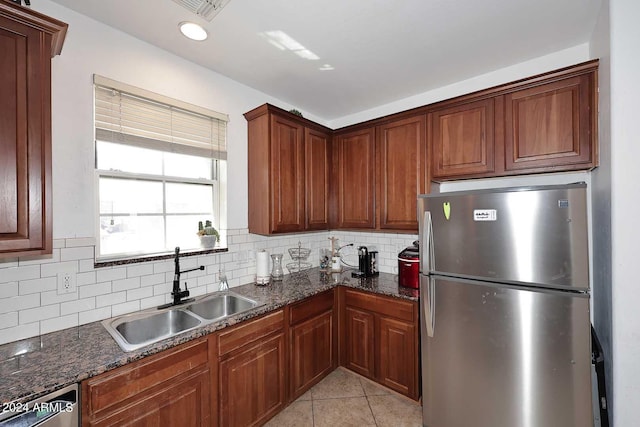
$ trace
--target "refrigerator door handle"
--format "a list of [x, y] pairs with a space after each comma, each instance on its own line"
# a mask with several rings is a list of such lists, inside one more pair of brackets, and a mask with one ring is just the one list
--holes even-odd
[[434, 336], [435, 322], [435, 288], [432, 277], [427, 277], [427, 286], [423, 289], [424, 301], [424, 320], [426, 328], [427, 336], [431, 338]]
[[421, 272], [426, 275], [434, 267], [434, 248], [431, 213], [429, 211], [425, 211], [423, 217], [423, 240], [420, 246], [421, 258]]

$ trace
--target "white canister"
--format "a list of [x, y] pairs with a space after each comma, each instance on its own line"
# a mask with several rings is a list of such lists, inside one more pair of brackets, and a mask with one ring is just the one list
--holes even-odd
[[269, 266], [269, 255], [264, 249], [256, 253], [256, 284], [260, 285], [264, 285], [269, 283], [270, 279]]

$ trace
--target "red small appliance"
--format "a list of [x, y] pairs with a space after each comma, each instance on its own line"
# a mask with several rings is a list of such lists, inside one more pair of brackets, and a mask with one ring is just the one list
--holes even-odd
[[416, 289], [419, 289], [419, 267], [420, 259], [418, 241], [414, 241], [413, 246], [409, 246], [399, 253], [398, 258], [398, 267], [399, 285], [405, 287]]

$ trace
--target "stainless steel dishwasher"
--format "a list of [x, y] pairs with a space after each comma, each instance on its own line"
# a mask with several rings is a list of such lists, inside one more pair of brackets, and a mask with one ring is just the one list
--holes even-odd
[[33, 426], [52, 427], [76, 427], [80, 425], [79, 392], [77, 383], [64, 388], [27, 403], [11, 403], [3, 404], [3, 411], [0, 415], [0, 427], [29, 427]]

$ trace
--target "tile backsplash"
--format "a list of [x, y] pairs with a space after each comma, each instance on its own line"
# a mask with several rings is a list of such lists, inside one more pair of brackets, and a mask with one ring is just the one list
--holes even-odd
[[[132, 264], [94, 268], [95, 238], [67, 238], [54, 240], [53, 255], [45, 257], [0, 261], [0, 344], [6, 343], [157, 306], [170, 301], [174, 267], [172, 259]], [[181, 258], [181, 269], [188, 269], [204, 265], [206, 270], [187, 273], [181, 277], [182, 287], [185, 281], [193, 297], [218, 290], [218, 273], [221, 267], [226, 273], [230, 287], [252, 282], [255, 274], [255, 252], [263, 249], [271, 253], [284, 253], [283, 265], [291, 261], [287, 249], [299, 246], [313, 249], [308, 261], [318, 267], [320, 248], [330, 248], [329, 236], [338, 238], [340, 246], [354, 243], [341, 251], [347, 264], [357, 265], [356, 246], [364, 245], [379, 250], [379, 271], [397, 274], [397, 253], [417, 239], [417, 235], [334, 231], [266, 237], [247, 233], [247, 229], [227, 230], [228, 252]], [[58, 294], [58, 273], [70, 273], [75, 280], [76, 292]]]

